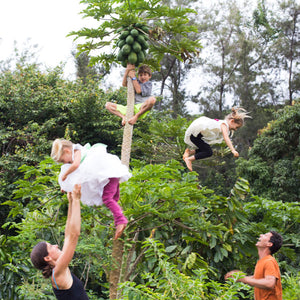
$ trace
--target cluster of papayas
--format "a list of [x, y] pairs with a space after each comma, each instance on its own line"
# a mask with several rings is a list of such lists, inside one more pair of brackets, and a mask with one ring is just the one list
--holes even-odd
[[149, 31], [148, 26], [137, 23], [126, 27], [119, 28], [117, 32], [120, 33], [119, 39], [116, 43], [119, 49], [117, 57], [118, 61], [120, 61], [123, 67], [126, 67], [128, 62], [129, 63], [137, 66], [145, 60], [146, 51], [149, 47], [148, 42], [148, 35]]

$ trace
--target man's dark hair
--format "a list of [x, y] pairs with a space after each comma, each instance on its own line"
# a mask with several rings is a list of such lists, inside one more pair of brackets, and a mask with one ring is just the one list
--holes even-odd
[[270, 238], [270, 241], [273, 245], [269, 248], [271, 253], [271, 255], [275, 253], [281, 248], [283, 241], [282, 236], [278, 233], [274, 231], [270, 231], [272, 235]]

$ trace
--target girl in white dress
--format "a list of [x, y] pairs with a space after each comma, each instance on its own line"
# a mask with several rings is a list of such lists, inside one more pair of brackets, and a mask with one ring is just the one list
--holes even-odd
[[192, 161], [205, 158], [212, 156], [213, 152], [210, 145], [217, 144], [221, 143], [224, 139], [227, 145], [235, 157], [240, 156], [233, 146], [229, 136], [230, 132], [239, 128], [244, 125], [244, 119], [248, 117], [247, 112], [242, 108], [232, 108], [232, 112], [226, 116], [224, 120], [212, 119], [203, 116], [193, 121], [186, 131], [184, 139], [185, 143], [190, 147], [185, 150], [183, 157], [188, 169], [192, 172]]
[[63, 163], [59, 177], [59, 183], [62, 191], [69, 192], [73, 190], [75, 184], [81, 184], [81, 202], [89, 206], [98, 206], [104, 203], [111, 211], [113, 215], [116, 228], [115, 239], [119, 238], [122, 234], [128, 222], [118, 202], [120, 196], [119, 191], [119, 183], [128, 180], [131, 176], [127, 167], [123, 164], [117, 156], [107, 153], [106, 149], [106, 145], [98, 143], [92, 146], [89, 143], [84, 146], [78, 144], [74, 144], [70, 141], [63, 139], [56, 139], [52, 146], [51, 157], [57, 162]]

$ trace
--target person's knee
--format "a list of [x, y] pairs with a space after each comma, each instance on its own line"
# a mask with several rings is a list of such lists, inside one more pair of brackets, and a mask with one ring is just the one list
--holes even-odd
[[147, 99], [147, 105], [150, 109], [151, 108], [155, 105], [156, 101], [156, 98], [155, 97], [151, 97]]
[[208, 149], [207, 154], [208, 156], [206, 157], [211, 157], [213, 155], [213, 151], [210, 147], [210, 149]]
[[150, 102], [152, 106], [154, 106], [156, 102], [156, 98], [154, 97], [150, 97]]

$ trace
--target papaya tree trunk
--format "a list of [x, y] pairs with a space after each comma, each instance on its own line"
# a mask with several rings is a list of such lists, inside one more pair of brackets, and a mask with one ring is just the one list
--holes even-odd
[[[121, 155], [121, 159], [122, 163], [129, 167], [131, 148], [133, 130], [133, 126], [129, 124], [127, 121], [124, 128]], [[132, 81], [130, 77], [127, 77], [127, 106], [126, 119], [129, 120], [134, 114], [134, 108], [135, 96], [134, 89]]]
[[[124, 247], [124, 242], [119, 239], [113, 241], [112, 256], [112, 268], [110, 272], [109, 280], [110, 284], [110, 299], [115, 299], [119, 298], [118, 292], [117, 290], [118, 284], [120, 280], [122, 267], [122, 263]], [[123, 139], [121, 153], [121, 159], [122, 163], [129, 167], [131, 148], [133, 130], [133, 126], [126, 122], [124, 129], [123, 135]], [[135, 99], [134, 90], [131, 78], [127, 76], [127, 106], [126, 119], [129, 120], [133, 116], [134, 112], [134, 103]]]

